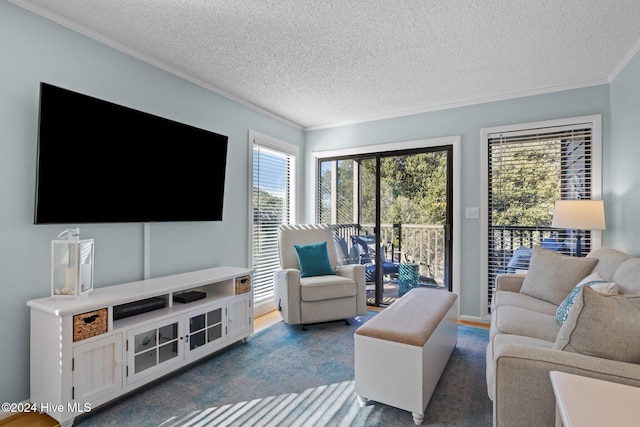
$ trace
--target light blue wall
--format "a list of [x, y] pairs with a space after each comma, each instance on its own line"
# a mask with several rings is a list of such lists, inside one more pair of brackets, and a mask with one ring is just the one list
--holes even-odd
[[[481, 168], [480, 147], [481, 129], [486, 127], [594, 114], [602, 114], [603, 126], [604, 175], [605, 187], [609, 174], [608, 162], [610, 111], [609, 98], [609, 84], [594, 87], [502, 101], [384, 120], [308, 132], [306, 139], [306, 206], [313, 206], [312, 194], [314, 180], [313, 173], [313, 152], [325, 150], [393, 142], [415, 140], [461, 134], [462, 143], [461, 198], [461, 268], [460, 287], [461, 314], [474, 317], [481, 317], [481, 266], [480, 253], [481, 225], [479, 220], [469, 220], [464, 218], [465, 207], [481, 207]], [[306, 221], [313, 221], [313, 209], [308, 208]]]
[[611, 85], [612, 130], [611, 135], [611, 180], [610, 193], [608, 198], [610, 202], [606, 212], [607, 218], [607, 233], [610, 237], [611, 246], [636, 255], [640, 255], [640, 194], [640, 52], [634, 57], [614, 80]]
[[[250, 129], [302, 147], [304, 139], [303, 132], [167, 73], [6, 2], [0, 0], [0, 291], [0, 341], [3, 349], [0, 367], [0, 402], [18, 402], [29, 398], [29, 311], [25, 301], [50, 295], [50, 241], [67, 226], [33, 226], [33, 213], [38, 111], [39, 83], [43, 81], [230, 136], [223, 222], [150, 224], [150, 249], [151, 277], [219, 265], [247, 266], [248, 260], [248, 133]], [[81, 225], [81, 237], [95, 239], [95, 283], [97, 287], [142, 279], [143, 270], [143, 224], [122, 224], [118, 225]], [[61, 191], [66, 203], [73, 203], [73, 187]], [[79, 174], [91, 174], [91, 165], [76, 165]]]

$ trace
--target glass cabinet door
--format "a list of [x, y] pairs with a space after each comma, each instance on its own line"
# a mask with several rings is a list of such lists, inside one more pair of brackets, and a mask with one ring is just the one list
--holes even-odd
[[179, 361], [180, 350], [179, 349], [179, 324], [177, 321], [167, 324], [155, 324], [133, 330], [128, 333], [127, 352], [127, 356], [128, 364], [127, 369], [128, 383], [129, 383], [154, 372], [169, 364], [173, 361]]
[[191, 356], [198, 357], [210, 352], [217, 346], [223, 344], [227, 337], [226, 325], [227, 319], [226, 302], [203, 305], [199, 308], [169, 319], [133, 329], [127, 332], [127, 368], [126, 375], [128, 384], [171, 368], [175, 363], [179, 363]]
[[191, 352], [201, 347], [210, 347], [224, 341], [226, 337], [225, 325], [226, 321], [226, 316], [224, 304], [214, 306], [209, 306], [203, 311], [189, 316], [188, 323], [189, 332], [187, 337], [188, 351]]
[[162, 363], [174, 358], [178, 357], [178, 323], [174, 323], [161, 327], [158, 331], [158, 362]]

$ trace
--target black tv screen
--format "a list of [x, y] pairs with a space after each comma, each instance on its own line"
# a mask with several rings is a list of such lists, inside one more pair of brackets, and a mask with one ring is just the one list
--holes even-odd
[[34, 222], [40, 224], [188, 221], [222, 221], [228, 137], [221, 135], [41, 82], [39, 121], [35, 211]]

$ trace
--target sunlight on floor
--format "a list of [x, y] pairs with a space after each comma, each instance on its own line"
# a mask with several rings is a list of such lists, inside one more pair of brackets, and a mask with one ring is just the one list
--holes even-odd
[[193, 412], [181, 418], [173, 417], [168, 419], [160, 425], [166, 427], [178, 425], [200, 426], [255, 425], [277, 425], [300, 426], [335, 425], [350, 425], [358, 414], [371, 408], [360, 408], [354, 392], [354, 381], [346, 381], [307, 389], [299, 393], [291, 393], [216, 407], [208, 408]]
[[[354, 381], [347, 381], [338, 383], [307, 389], [299, 393], [291, 393], [257, 399], [194, 411], [182, 417], [171, 417], [161, 424], [162, 427], [177, 426], [190, 426], [197, 427], [213, 425], [220, 426], [239, 425], [273, 425], [312, 426], [332, 424], [350, 425], [355, 417], [363, 411], [371, 410], [367, 408], [360, 408], [354, 390]], [[277, 310], [255, 318], [254, 325], [255, 332], [259, 332], [283, 320]]]

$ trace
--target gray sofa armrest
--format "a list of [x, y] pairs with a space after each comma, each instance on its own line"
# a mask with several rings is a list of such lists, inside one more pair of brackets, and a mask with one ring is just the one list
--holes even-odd
[[356, 283], [356, 287], [357, 291], [356, 300], [357, 307], [356, 308], [358, 316], [366, 314], [366, 294], [365, 271], [364, 265], [358, 264], [349, 264], [347, 265], [339, 266], [335, 268], [336, 275], [346, 277], [352, 280]]
[[277, 307], [286, 323], [291, 324], [301, 324], [301, 308], [300, 303], [301, 299], [300, 276], [300, 270], [294, 269], [281, 269], [274, 272], [274, 297]]
[[549, 375], [553, 370], [640, 387], [640, 365], [610, 360], [574, 353], [546, 348], [515, 344], [501, 344], [495, 350], [496, 369], [495, 376], [494, 427], [529, 426], [533, 427], [546, 426], [555, 426], [555, 399]]
[[519, 292], [521, 288], [523, 282], [526, 275], [524, 274], [519, 274], [505, 273], [503, 274], [497, 274], [495, 281], [495, 291], [502, 291]]

